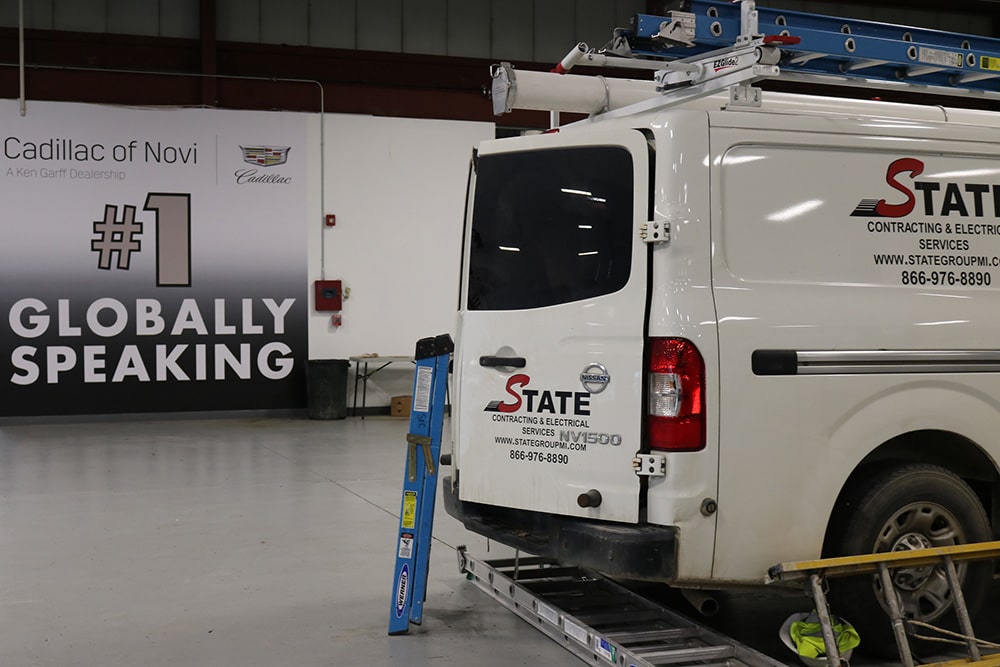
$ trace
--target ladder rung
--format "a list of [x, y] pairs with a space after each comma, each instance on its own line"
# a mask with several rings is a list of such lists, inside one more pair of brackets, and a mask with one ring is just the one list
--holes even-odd
[[999, 77], [1000, 73], [995, 73], [979, 72], [977, 73], [972, 73], [964, 74], [959, 76], [959, 83], [969, 83]]
[[589, 593], [589, 589], [600, 587], [600, 583], [594, 580], [582, 580], [566, 578], [554, 579], [519, 580], [518, 582], [536, 594], [543, 596], [556, 595], [563, 597], [570, 596], [581, 596]]
[[635, 632], [622, 631], [601, 633], [607, 638], [621, 643], [627, 646], [633, 646], [652, 641], [671, 641], [696, 637], [702, 634], [698, 628], [692, 627], [688, 628], [676, 628]]
[[819, 53], [797, 53], [789, 59], [789, 64], [798, 65], [805, 64], [813, 60], [827, 57], [827, 54]]
[[731, 646], [723, 645], [709, 646], [688, 648], [644, 651], [635, 651], [635, 653], [644, 659], [665, 665], [687, 662], [723, 658], [731, 658], [736, 657], [736, 650]]
[[919, 77], [944, 71], [945, 68], [928, 66], [926, 67], [916, 67], [905, 70], [905, 75], [908, 77]]
[[656, 609], [648, 609], [646, 610], [614, 611], [602, 613], [588, 612], [576, 614], [578, 618], [589, 625], [602, 630], [609, 629], [607, 625], [638, 624], [662, 618], [662, 613]]
[[522, 567], [518, 569], [516, 578], [514, 568], [502, 570], [508, 576], [518, 582], [527, 582], [578, 577], [580, 573], [579, 569], [575, 567], [558, 567], [530, 568], [526, 569]]
[[499, 559], [488, 561], [489, 565], [498, 570], [502, 570], [509, 567], [511, 568], [518, 566], [521, 568], [543, 565], [551, 565], [555, 566], [559, 564], [551, 558], [530, 556], [524, 556], [526, 557]]
[[888, 61], [875, 59], [869, 59], [871, 60], [854, 61], [847, 63], [842, 69], [847, 72], [857, 71], [877, 66], [885, 65]]

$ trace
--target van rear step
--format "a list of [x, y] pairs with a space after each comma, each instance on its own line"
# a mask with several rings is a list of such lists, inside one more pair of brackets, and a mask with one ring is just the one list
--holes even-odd
[[457, 548], [460, 571], [491, 597], [590, 665], [633, 665], [637, 667], [674, 666], [785, 667], [782, 663], [659, 605], [597, 574], [575, 567], [563, 567], [550, 558], [530, 557], [484, 561], [470, 556], [463, 545]]

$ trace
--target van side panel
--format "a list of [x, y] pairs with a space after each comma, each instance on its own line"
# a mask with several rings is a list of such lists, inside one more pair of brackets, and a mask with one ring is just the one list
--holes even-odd
[[653, 191], [654, 219], [670, 222], [671, 243], [653, 246], [651, 271], [652, 275], [649, 336], [683, 337], [695, 343], [704, 358], [706, 377], [705, 398], [710, 417], [707, 424], [706, 447], [703, 451], [667, 454], [667, 476], [649, 479], [647, 520], [651, 523], [678, 527], [678, 576], [680, 580], [695, 581], [710, 578], [715, 542], [715, 514], [700, 512], [703, 501], [717, 498], [718, 452], [718, 420], [719, 382], [714, 302], [711, 296], [711, 245], [707, 115], [703, 112], [675, 111], [661, 115], [653, 125], [656, 140], [657, 180]]
[[819, 557], [827, 525], [844, 482], [868, 453], [895, 436], [926, 428], [956, 433], [979, 445], [996, 467], [1000, 452], [995, 426], [1000, 418], [1000, 366], [990, 364], [1000, 347], [1000, 170], [996, 163], [1000, 134], [994, 130], [950, 127], [944, 123], [730, 113], [712, 115], [711, 139], [714, 296], [718, 313], [719, 357], [719, 513], [713, 578], [719, 581], [760, 582], [769, 566], [785, 561]]

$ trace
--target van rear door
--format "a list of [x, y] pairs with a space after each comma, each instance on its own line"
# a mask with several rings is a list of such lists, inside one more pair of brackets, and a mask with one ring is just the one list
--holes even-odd
[[640, 236], [640, 226], [649, 219], [651, 150], [644, 135], [636, 130], [572, 133], [493, 141], [480, 149], [465, 236], [464, 272], [455, 374], [458, 388], [455, 458], [461, 500], [557, 514], [637, 523], [641, 485], [631, 462], [642, 446], [644, 333], [646, 328], [648, 251]]

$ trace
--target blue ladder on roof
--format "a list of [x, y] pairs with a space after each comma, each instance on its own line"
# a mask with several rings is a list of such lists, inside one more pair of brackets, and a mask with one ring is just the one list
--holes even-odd
[[[798, 37], [798, 44], [781, 44], [782, 59], [778, 64], [783, 74], [831, 75], [878, 82], [913, 84], [934, 89], [925, 92], [1000, 94], [1000, 39], [976, 36], [869, 21], [766, 8], [755, 8], [759, 34]], [[670, 12], [668, 16], [641, 14], [634, 17], [631, 29], [619, 32], [628, 42], [633, 55], [670, 59], [687, 58], [733, 45], [743, 32], [741, 4], [722, 0], [690, 0], [690, 12]], [[692, 46], [679, 45], [666, 37], [680, 22], [689, 27], [693, 21]]]

